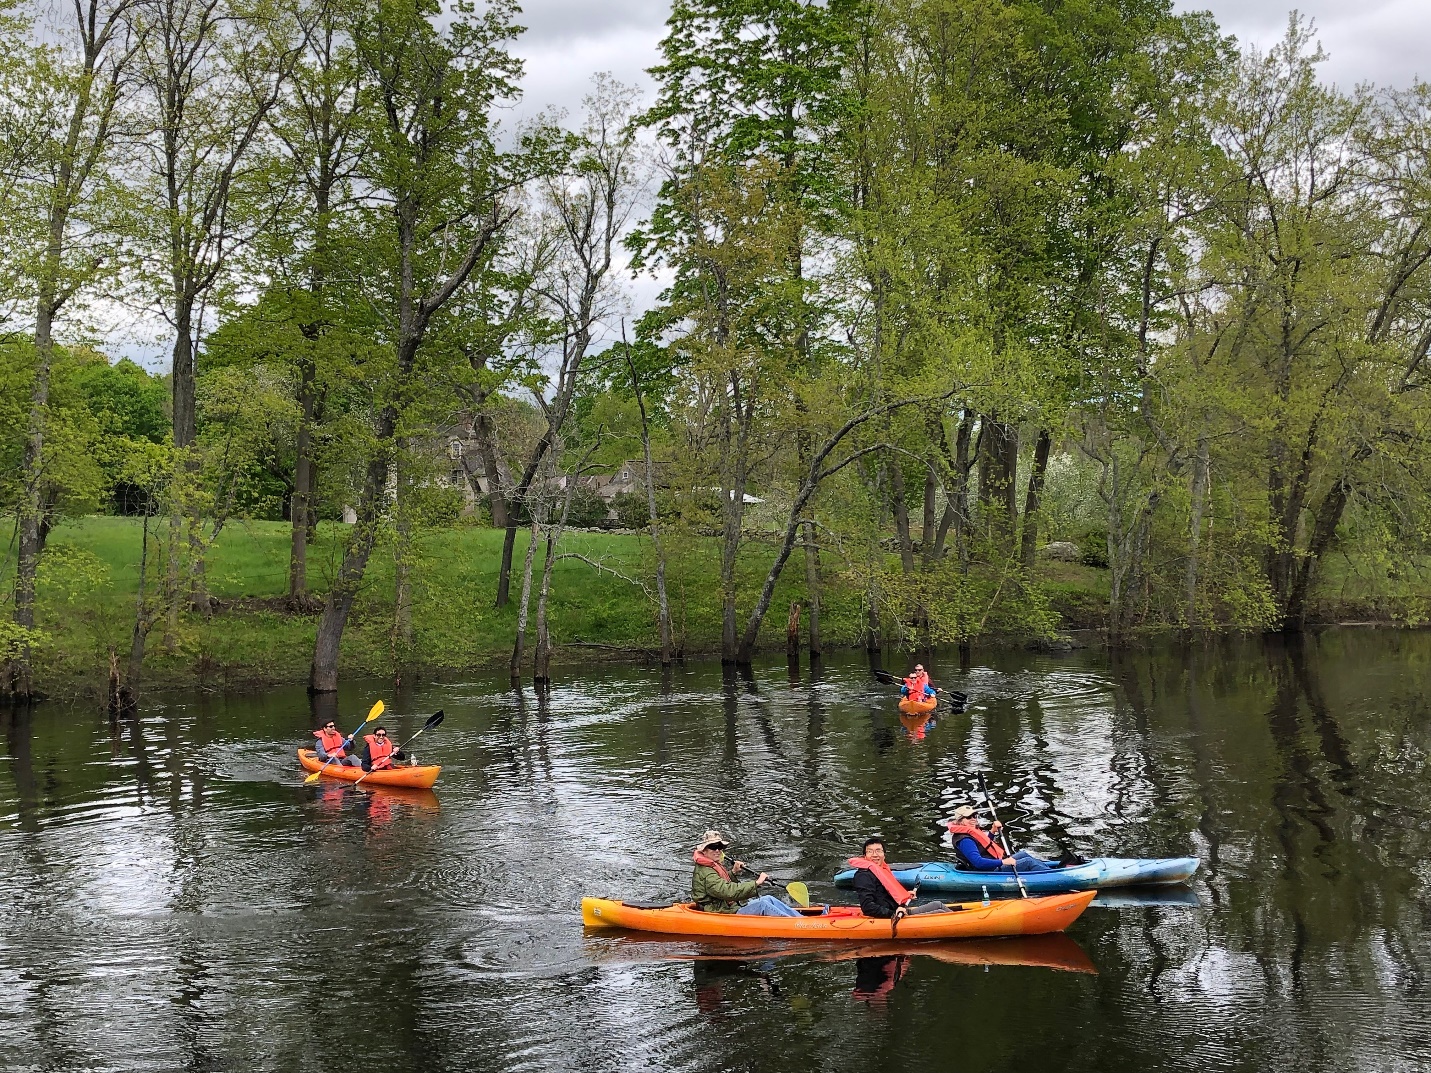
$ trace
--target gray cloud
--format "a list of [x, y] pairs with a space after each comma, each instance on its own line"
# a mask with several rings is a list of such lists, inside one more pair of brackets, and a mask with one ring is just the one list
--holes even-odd
[[[527, 0], [520, 21], [529, 28], [517, 44], [517, 52], [527, 60], [523, 114], [555, 105], [576, 114], [593, 72], [609, 71], [622, 81], [651, 89], [645, 69], [656, 62], [669, 6], [666, 0], [608, 0], [599, 4], [583, 0]], [[1431, 78], [1425, 50], [1431, 38], [1431, 4], [1424, 0], [1303, 0], [1298, 9], [1314, 20], [1329, 60], [1322, 70], [1328, 80], [1347, 86], [1363, 81], [1399, 86], [1409, 85], [1417, 75]], [[1283, 0], [1183, 0], [1178, 5], [1182, 10], [1210, 9], [1226, 31], [1243, 43], [1265, 48], [1276, 43], [1286, 28], [1290, 6]]]
[[[1318, 36], [1329, 58], [1322, 68], [1323, 79], [1349, 88], [1359, 82], [1372, 82], [1380, 86], [1409, 86], [1417, 76], [1431, 78], [1431, 67], [1424, 52], [1431, 35], [1431, 5], [1424, 0], [1305, 0], [1297, 8], [1314, 22]], [[1212, 3], [1178, 3], [1181, 10], [1211, 10], [1226, 33], [1235, 35], [1243, 45], [1254, 45], [1264, 50], [1278, 42], [1286, 30], [1290, 7], [1279, 0], [1218, 0]]]

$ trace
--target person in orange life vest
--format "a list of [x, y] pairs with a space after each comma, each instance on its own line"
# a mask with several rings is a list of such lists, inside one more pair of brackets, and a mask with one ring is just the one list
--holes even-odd
[[719, 831], [707, 830], [697, 844], [693, 856], [692, 899], [701, 911], [750, 915], [800, 917], [801, 913], [773, 895], [757, 895], [757, 888], [768, 880], [768, 876], [762, 872], [754, 880], [736, 881], [733, 876], [745, 870], [744, 862], [736, 861], [726, 868], [724, 851], [727, 844]]
[[344, 738], [334, 722], [330, 720], [319, 730], [313, 732], [316, 742], [315, 750], [318, 758], [326, 763], [330, 760], [346, 766], [359, 766], [360, 762], [357, 757], [348, 755], [347, 750], [352, 744], [351, 738]]
[[[402, 751], [395, 751], [386, 729], [380, 725], [370, 735], [365, 735], [366, 755], [362, 765], [366, 771], [381, 770], [395, 766], [395, 762], [409, 760]], [[415, 764], [415, 757], [411, 762]]]
[[860, 900], [861, 909], [865, 916], [884, 919], [901, 919], [910, 914], [942, 913], [951, 911], [941, 902], [932, 902], [919, 905], [913, 905], [914, 895], [899, 884], [886, 862], [885, 849], [882, 839], [873, 836], [864, 843], [862, 856], [851, 858], [848, 863], [856, 870], [853, 879], [853, 886]]
[[936, 691], [932, 685], [929, 676], [921, 664], [917, 664], [912, 674], [904, 679], [904, 683], [901, 687], [901, 696], [919, 699], [928, 699], [936, 697]]
[[1003, 827], [1000, 821], [994, 821], [987, 833], [979, 827], [975, 808], [964, 804], [954, 811], [954, 818], [947, 825], [956, 852], [966, 868], [979, 871], [1011, 871], [1016, 865], [1019, 871], [1038, 872], [1056, 869], [1060, 864], [1037, 857], [1021, 849], [1010, 857], [994, 839]]

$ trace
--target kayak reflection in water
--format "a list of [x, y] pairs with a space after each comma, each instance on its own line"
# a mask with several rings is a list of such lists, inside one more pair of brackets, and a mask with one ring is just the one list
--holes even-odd
[[763, 871], [753, 880], [737, 881], [732, 877], [746, 869], [742, 861], [734, 861], [730, 868], [726, 868], [724, 850], [727, 844], [720, 832], [708, 829], [697, 844], [693, 855], [692, 896], [698, 908], [705, 912], [750, 915], [800, 917], [800, 913], [773, 895], [756, 895], [759, 885], [766, 883], [769, 877]]
[[859, 897], [862, 912], [868, 917], [898, 920], [912, 914], [946, 913], [951, 911], [941, 902], [932, 902], [919, 905], [914, 904], [915, 895], [900, 884], [887, 864], [883, 841], [878, 837], [871, 837], [864, 842], [862, 856], [851, 858], [848, 863], [854, 869], [853, 886]]
[[1016, 866], [1019, 871], [1036, 872], [1048, 871], [1060, 867], [1060, 863], [1043, 859], [1020, 848], [1011, 858], [993, 838], [1002, 830], [1002, 822], [995, 820], [986, 832], [980, 827], [975, 807], [963, 804], [953, 812], [953, 821], [947, 824], [955, 851], [965, 867], [979, 871], [1013, 870]]
[[886, 1005], [890, 993], [907, 972], [912, 958], [908, 955], [865, 957], [857, 959], [855, 984], [852, 994], [855, 999], [866, 1003], [872, 1008], [880, 1008]]

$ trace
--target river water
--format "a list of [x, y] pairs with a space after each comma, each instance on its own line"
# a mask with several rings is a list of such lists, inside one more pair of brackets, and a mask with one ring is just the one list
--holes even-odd
[[[447, 720], [412, 749], [446, 766], [434, 793], [395, 795], [329, 781], [305, 787], [293, 753], [315, 723], [303, 691], [153, 698], [128, 720], [55, 704], [0, 716], [0, 1066], [8, 1070], [986, 1070], [1425, 1070], [1431, 1063], [1431, 817], [1427, 759], [1431, 749], [1431, 633], [1341, 630], [1295, 642], [1256, 639], [1124, 654], [943, 653], [925, 660], [939, 684], [971, 694], [970, 711], [907, 726], [861, 656], [839, 655], [814, 672], [771, 663], [742, 678], [713, 665], [566, 670], [546, 701], [491, 677], [384, 693], [381, 683], [349, 683], [338, 700], [346, 729], [381, 695], [399, 739], [441, 707]], [[1089, 909], [1064, 937], [1037, 941], [919, 944], [876, 950], [738, 948], [584, 933], [577, 909], [583, 893], [650, 899], [679, 896], [688, 883], [692, 840], [711, 825], [738, 841], [738, 855], [786, 878], [805, 878], [820, 899], [849, 900], [829, 884], [837, 863], [877, 830], [897, 860], [947, 857], [933, 822], [966, 798], [979, 770], [1031, 849], [1140, 856], [1196, 854], [1204, 864], [1191, 889]]]

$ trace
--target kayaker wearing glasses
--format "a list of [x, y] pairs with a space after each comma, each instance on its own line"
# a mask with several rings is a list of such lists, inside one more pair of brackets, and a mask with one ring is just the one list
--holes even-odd
[[763, 871], [754, 880], [736, 881], [732, 877], [746, 869], [742, 861], [734, 861], [727, 869], [724, 851], [727, 843], [719, 831], [707, 830], [696, 845], [693, 856], [692, 895], [698, 908], [706, 912], [750, 915], [800, 917], [800, 913], [773, 895], [757, 895], [757, 888], [769, 878]]
[[913, 905], [915, 895], [900, 884], [887, 864], [884, 844], [881, 838], [871, 837], [864, 843], [862, 855], [849, 860], [849, 865], [856, 869], [853, 879], [853, 886], [859, 898], [861, 909], [865, 916], [883, 919], [902, 919], [908, 915], [950, 912], [942, 902], [932, 902], [919, 905]]
[[352, 744], [351, 740], [344, 737], [337, 728], [335, 721], [330, 720], [319, 730], [313, 732], [316, 742], [315, 752], [318, 758], [326, 763], [330, 761], [349, 766], [360, 766], [358, 757], [348, 755], [346, 751]]
[[366, 747], [366, 757], [362, 763], [364, 770], [371, 771], [393, 768], [396, 762], [408, 759], [402, 751], [394, 751], [394, 744], [390, 741], [386, 728], [379, 726], [373, 733], [364, 736]]
[[1019, 871], [1038, 872], [1059, 868], [1059, 863], [1042, 859], [1020, 848], [1011, 858], [993, 838], [1002, 830], [1002, 823], [996, 820], [990, 826], [987, 833], [979, 827], [976, 809], [969, 805], [962, 805], [953, 812], [953, 821], [947, 824], [955, 850], [965, 867], [979, 871], [1011, 870], [1016, 866]]
[[932, 685], [928, 674], [922, 664], [916, 664], [913, 673], [904, 680], [901, 690], [901, 697], [911, 697], [917, 700], [936, 698], [936, 690]]

